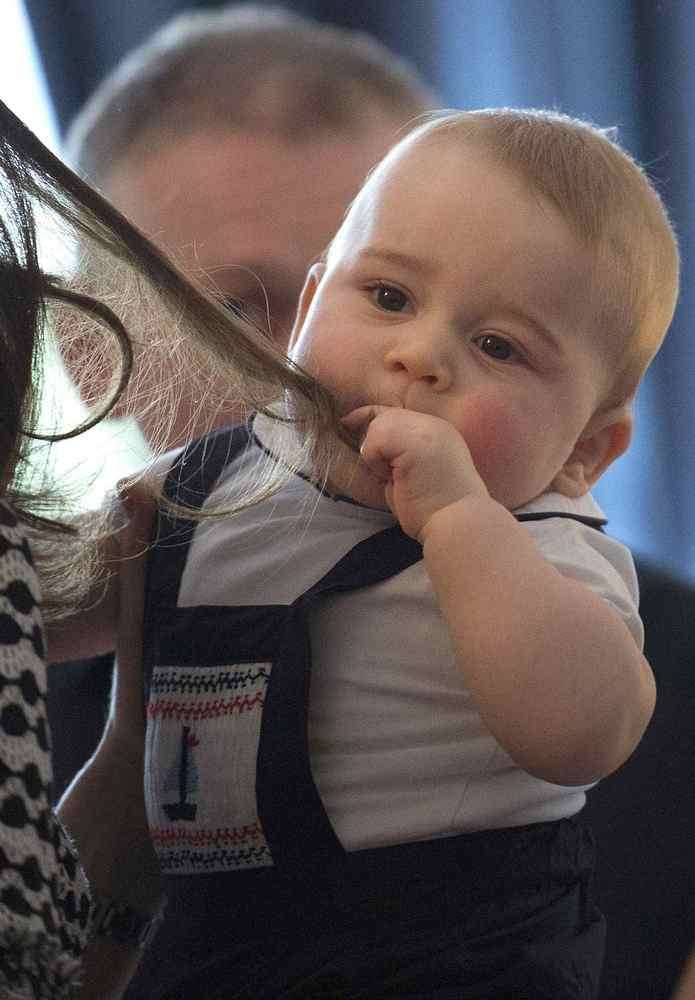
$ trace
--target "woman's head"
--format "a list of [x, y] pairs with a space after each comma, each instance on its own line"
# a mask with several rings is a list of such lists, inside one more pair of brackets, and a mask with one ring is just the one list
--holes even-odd
[[[50, 156], [32, 135], [4, 106], [0, 106], [0, 367], [4, 387], [0, 402], [0, 496], [12, 491], [11, 482], [19, 474], [27, 453], [27, 443], [34, 439], [58, 440], [78, 434], [97, 423], [111, 408], [129, 378], [132, 358], [130, 340], [120, 320], [103, 304], [66, 287], [60, 279], [44, 272], [39, 259], [35, 209], [42, 204], [55, 208], [51, 203], [59, 188], [52, 190], [49, 176], [33, 158], [37, 150]], [[42, 434], [38, 427], [39, 390], [49, 325], [46, 314], [57, 302], [88, 315], [111, 334], [119, 347], [120, 361], [114, 383], [96, 411], [77, 427], [65, 431]]]
[[[68, 610], [93, 590], [95, 574], [102, 568], [93, 561], [95, 538], [106, 529], [100, 517], [94, 519], [90, 537], [83, 517], [79, 536], [74, 533], [56, 482], [29, 496], [22, 488], [21, 469], [27, 442], [37, 435], [35, 402], [40, 374], [39, 363], [46, 336], [45, 312], [58, 301], [62, 328], [76, 328], [84, 366], [93, 364], [109, 333], [119, 349], [112, 351], [114, 378], [82, 425], [67, 432], [75, 435], [104, 416], [119, 396], [130, 373], [130, 341], [146, 345], [153, 334], [164, 328], [188, 382], [197, 378], [201, 409], [211, 411], [207, 395], [211, 372], [238, 406], [275, 414], [271, 407], [287, 390], [295, 401], [294, 411], [301, 424], [304, 450], [285, 465], [275, 463], [249, 491], [245, 503], [257, 502], [275, 490], [310, 453], [322, 468], [327, 464], [335, 436], [347, 438], [336, 417], [332, 398], [316, 380], [287, 359], [247, 318], [233, 314], [205, 286], [185, 277], [175, 264], [120, 213], [56, 157], [0, 102], [0, 185], [6, 229], [0, 298], [6, 298], [4, 311], [0, 311], [0, 364], [15, 372], [13, 392], [2, 414], [0, 467], [3, 472], [2, 495], [37, 533], [33, 546], [42, 566], [47, 612]], [[36, 257], [34, 207], [48, 214], [64, 242], [79, 250], [78, 266], [65, 282], [42, 273]], [[133, 414], [153, 403], [146, 348], [138, 352], [145, 370], [133, 370]], [[176, 412], [177, 380], [169, 364], [156, 401], [163, 415], [161, 441], [168, 439], [167, 413]], [[145, 398], [137, 393], [139, 384], [148, 386]], [[162, 451], [153, 440], [155, 456]]]
[[[0, 494], [13, 504], [18, 514], [39, 530], [38, 543], [48, 542], [59, 531], [59, 544], [48, 553], [61, 578], [54, 595], [58, 605], [73, 601], [90, 585], [89, 574], [73, 551], [65, 550], [66, 515], [56, 482], [30, 496], [22, 486], [22, 464], [27, 453], [27, 442], [38, 436], [51, 440], [80, 432], [103, 417], [121, 392], [131, 370], [130, 340], [142, 338], [162, 323], [175, 332], [187, 373], [197, 367], [202, 394], [210, 370], [226, 380], [230, 392], [250, 408], [264, 409], [288, 387], [300, 402], [309, 444], [320, 436], [320, 428], [334, 425], [331, 402], [315, 381], [294, 366], [247, 321], [233, 315], [201, 287], [192, 283], [129, 222], [42, 145], [5, 105], [0, 102], [0, 214], [4, 225], [0, 232], [0, 363], [6, 387], [0, 405]], [[57, 302], [62, 325], [80, 327], [85, 364], [109, 336], [116, 344], [113, 382], [84, 424], [60, 434], [41, 434], [37, 426], [36, 400], [41, 376], [40, 362], [49, 327], [45, 319]], [[80, 250], [77, 271], [64, 281], [43, 272], [37, 258], [35, 208], [49, 216], [64, 242]], [[174, 398], [178, 387], [171, 377], [162, 388], [165, 411], [167, 392]], [[103, 301], [102, 289], [115, 291]], [[289, 473], [278, 470], [277, 479]], [[40, 544], [34, 548], [41, 558]]]

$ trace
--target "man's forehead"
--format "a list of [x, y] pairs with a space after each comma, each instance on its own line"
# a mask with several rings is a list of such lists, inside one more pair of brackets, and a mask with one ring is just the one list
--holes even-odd
[[[295, 142], [271, 134], [251, 132], [203, 131], [179, 137], [156, 133], [144, 138], [116, 163], [115, 170], [105, 176], [104, 186], [111, 191], [118, 176], [128, 185], [137, 184], [139, 176], [155, 176], [161, 188], [166, 189], [170, 198], [179, 186], [179, 180], [203, 176], [212, 178], [234, 190], [249, 188], [260, 197], [279, 197], [289, 185], [296, 184], [296, 198], [324, 196], [349, 184], [354, 194], [362, 183], [368, 170], [382, 157], [396, 137], [394, 126], [342, 134], [338, 132], [324, 133]], [[204, 187], [200, 184], [180, 191], [181, 198], [206, 194]], [[306, 182], [313, 178], [313, 186]]]
[[383, 152], [391, 130], [385, 129], [363, 135], [323, 137], [295, 144], [266, 135], [207, 132], [164, 146], [161, 141], [146, 152], [132, 153], [118, 163], [104, 184], [107, 195], [156, 240], [187, 256], [196, 255], [205, 265], [224, 266], [236, 263], [251, 264], [293, 255], [301, 272], [325, 248], [340, 224], [347, 206], [373, 164]]

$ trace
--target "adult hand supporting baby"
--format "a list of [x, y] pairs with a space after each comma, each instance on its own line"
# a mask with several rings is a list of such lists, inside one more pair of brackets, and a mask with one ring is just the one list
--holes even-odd
[[355, 409], [342, 418], [344, 426], [362, 440], [360, 451], [363, 460], [373, 475], [384, 483], [386, 502], [403, 529], [410, 536], [421, 541], [424, 528], [431, 517], [445, 507], [469, 496], [488, 497], [488, 491], [474, 464], [469, 450], [461, 434], [447, 421], [439, 417], [409, 409], [376, 405], [367, 405]]
[[[57, 809], [59, 816], [74, 840], [90, 883], [95, 891], [124, 903], [145, 915], [157, 913], [163, 895], [158, 862], [149, 837], [143, 792], [144, 738], [145, 733], [142, 696], [142, 643], [145, 566], [155, 507], [145, 486], [121, 487], [119, 499], [128, 519], [118, 534], [118, 638], [115, 683], [109, 720], [97, 751], [68, 788]], [[118, 1000], [140, 961], [140, 950], [96, 934], [91, 940], [84, 955], [84, 984], [79, 995], [84, 1000]]]
[[[134, 566], [121, 576], [123, 562], [138, 561], [148, 547], [155, 507], [147, 483], [143, 480], [131, 485], [122, 482], [118, 488], [118, 495], [106, 503], [107, 528], [99, 542], [99, 559], [105, 570], [104, 576], [95, 584], [93, 591], [71, 615], [49, 622], [46, 629], [51, 663], [57, 663], [101, 655], [115, 649], [118, 640], [119, 606], [122, 599], [128, 603], [138, 582], [133, 578], [124, 589], [123, 580], [141, 571]], [[83, 516], [88, 525], [93, 518], [93, 512]], [[81, 531], [79, 518], [75, 526]]]
[[146, 484], [139, 482], [133, 485], [122, 482], [118, 486], [119, 501], [127, 516], [126, 523], [118, 535], [118, 578], [119, 604], [116, 653], [117, 659], [110, 725], [114, 726], [120, 738], [133, 743], [133, 748], [144, 754], [144, 723], [142, 690], [142, 644], [144, 617], [144, 600], [146, 557], [151, 538], [156, 505]]

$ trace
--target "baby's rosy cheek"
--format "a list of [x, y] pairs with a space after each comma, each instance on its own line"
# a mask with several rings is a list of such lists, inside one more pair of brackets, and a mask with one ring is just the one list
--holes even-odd
[[532, 464], [533, 437], [522, 415], [516, 413], [502, 402], [489, 401], [482, 401], [471, 409], [461, 429], [478, 472], [493, 496], [503, 501], [510, 495], [516, 497], [518, 490], [525, 492], [525, 482]]
[[464, 437], [479, 471], [483, 474], [483, 469], [513, 460], [517, 455], [524, 436], [518, 422], [505, 404], [489, 401], [480, 401], [478, 405], [471, 408], [462, 430]]

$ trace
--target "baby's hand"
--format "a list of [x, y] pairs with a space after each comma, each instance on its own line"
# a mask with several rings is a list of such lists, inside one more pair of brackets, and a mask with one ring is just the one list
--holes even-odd
[[470, 495], [488, 497], [488, 491], [475, 467], [469, 450], [461, 434], [448, 422], [438, 417], [406, 409], [369, 404], [354, 410], [343, 417], [343, 425], [358, 436], [362, 435], [361, 456], [373, 475], [384, 482], [386, 501], [405, 532], [420, 541], [423, 530], [428, 521], [437, 511]]

